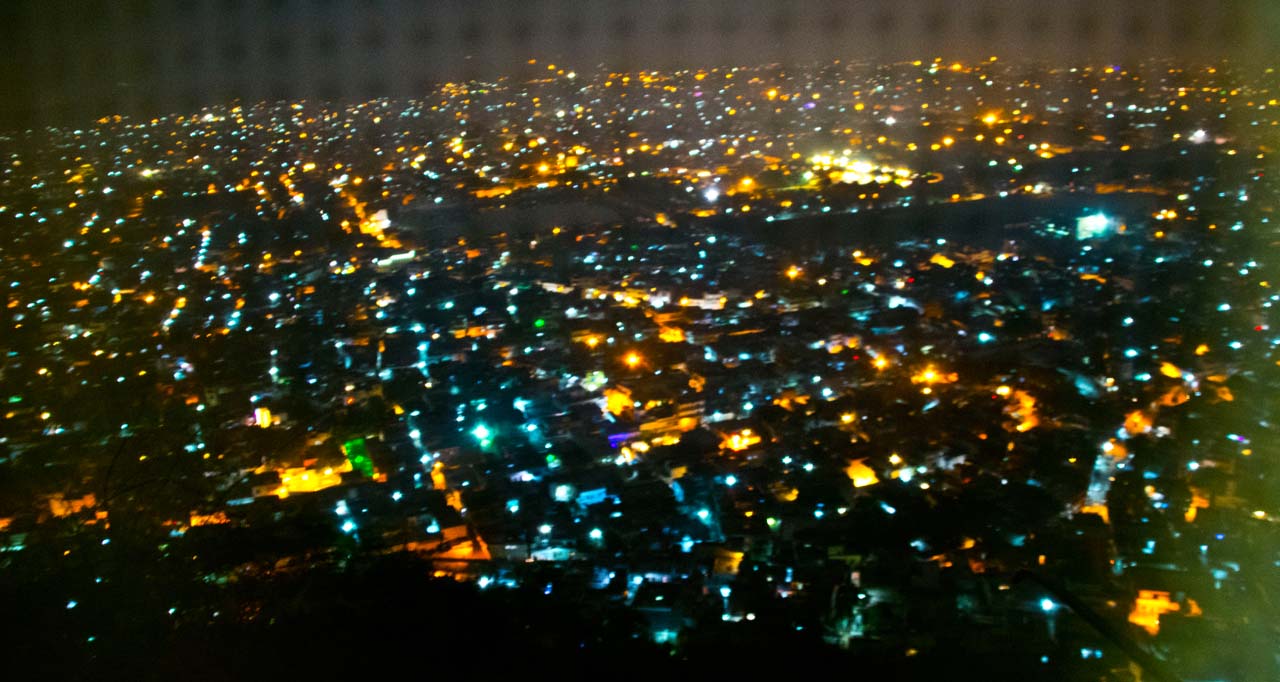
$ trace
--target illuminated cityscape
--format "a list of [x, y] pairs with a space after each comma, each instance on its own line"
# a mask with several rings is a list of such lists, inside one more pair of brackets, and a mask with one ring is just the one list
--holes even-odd
[[[356, 640], [384, 656], [415, 641], [404, 627], [426, 627], [456, 647], [494, 637], [545, 654], [648, 668], [708, 665], [755, 647], [911, 680], [969, 666], [1003, 680], [1280, 680], [1280, 449], [1280, 331], [1274, 327], [1277, 186], [1270, 171], [1280, 117], [1280, 81], [1272, 69], [1165, 61], [1050, 67], [994, 58], [615, 72], [530, 61], [541, 77], [446, 83], [414, 100], [241, 102], [145, 120], [120, 116], [0, 136], [0, 283], [6, 294], [0, 346], [0, 578], [7, 601], [40, 623], [15, 641], [23, 658], [59, 653], [54, 666], [108, 664], [149, 640], [223, 676], [268, 659], [285, 671], [330, 646], [306, 633]], [[201, 652], [204, 640], [245, 652], [239, 663]], [[412, 618], [389, 605], [423, 606]]]

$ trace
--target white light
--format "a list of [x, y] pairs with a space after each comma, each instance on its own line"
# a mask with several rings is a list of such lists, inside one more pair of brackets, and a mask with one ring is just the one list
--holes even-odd
[[349, 519], [341, 525], [341, 530], [346, 533], [352, 533], [357, 527], [354, 521]]
[[552, 530], [552, 526], [548, 524], [543, 524], [539, 526], [539, 533], [545, 535], [550, 534]]
[[602, 540], [603, 536], [603, 531], [598, 528], [594, 528], [589, 531], [589, 539], [594, 541], [598, 541]]
[[728, 599], [731, 594], [731, 588], [728, 586], [723, 586], [719, 589], [722, 598]]
[[697, 513], [698, 518], [703, 521], [707, 521], [710, 516], [709, 510], [705, 509], [700, 509]]
[[78, 602], [74, 600], [71, 600], [67, 602], [66, 607], [67, 609], [71, 609], [75, 608], [78, 604]]
[[1044, 612], [1049, 613], [1054, 611], [1058, 606], [1049, 598], [1045, 598], [1040, 601], [1040, 607]]
[[480, 424], [472, 430], [471, 434], [479, 440], [484, 441], [489, 439], [491, 432], [484, 424]]
[[725, 484], [729, 486], [735, 486], [738, 480], [735, 475], [729, 474], [731, 475], [726, 476], [724, 480]]
[[707, 202], [713, 203], [719, 198], [720, 194], [719, 190], [715, 186], [704, 191], [703, 195]]
[[1098, 213], [1079, 218], [1077, 221], [1077, 235], [1084, 238], [1089, 238], [1099, 236], [1103, 234], [1108, 230], [1111, 220], [1104, 214]]

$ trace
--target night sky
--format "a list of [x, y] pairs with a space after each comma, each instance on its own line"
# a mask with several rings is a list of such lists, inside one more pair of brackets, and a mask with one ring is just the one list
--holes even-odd
[[384, 95], [413, 96], [442, 80], [531, 74], [550, 61], [586, 72], [596, 66], [631, 69], [843, 59], [964, 58], [1029, 58], [1057, 64], [1130, 61], [1145, 56], [1228, 57], [1269, 65], [1280, 46], [1280, 4], [1272, 0], [1086, 0], [1078, 3], [1037, 0], [660, 0], [433, 0], [6, 0], [0, 4], [0, 38], [7, 56], [0, 63], [0, 127], [9, 129], [45, 123], [81, 123], [108, 113], [151, 114], [189, 111], [238, 98], [251, 100], [305, 97], [349, 101]]

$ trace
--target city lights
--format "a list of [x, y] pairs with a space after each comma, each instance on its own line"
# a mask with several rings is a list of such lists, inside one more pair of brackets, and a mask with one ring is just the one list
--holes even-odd
[[[1029, 574], [1068, 582], [1186, 675], [1274, 669], [1266, 647], [1185, 647], [1229, 632], [1248, 642], [1267, 640], [1257, 610], [1277, 519], [1272, 470], [1280, 423], [1268, 412], [1280, 387], [1274, 235], [1280, 197], [1271, 168], [1280, 113], [1272, 72], [1187, 59], [1125, 62], [916, 59], [627, 68], [476, 58], [449, 81], [410, 75], [413, 97], [196, 100], [184, 111], [114, 115], [0, 131], [0, 215], [4, 222], [0, 478], [9, 483], [0, 519], [0, 579], [34, 595], [35, 618], [93, 655], [50, 649], [49, 660], [115, 661], [137, 644], [96, 612], [172, 638], [175, 652], [258, 636], [262, 651], [293, 652], [291, 604], [332, 616], [333, 585], [361, 607], [337, 609], [353, 636], [382, 632], [387, 609], [447, 605], [446, 627], [515, 606], [539, 627], [538, 647], [612, 656], [624, 671], [651, 652], [676, 665], [735, 640], [807, 647], [858, 665], [886, 652], [942, 671], [962, 657], [946, 645], [998, 623], [1009, 678], [1135, 676], [1123, 651]], [[818, 21], [799, 10], [781, 14], [793, 39]], [[495, 651], [523, 651], [500, 638], [524, 633], [479, 627]], [[405, 37], [368, 33], [358, 11], [354, 46]], [[636, 44], [649, 42], [662, 17], [634, 25]], [[924, 628], [902, 629], [900, 614], [928, 613]], [[86, 107], [113, 101], [90, 87]]]

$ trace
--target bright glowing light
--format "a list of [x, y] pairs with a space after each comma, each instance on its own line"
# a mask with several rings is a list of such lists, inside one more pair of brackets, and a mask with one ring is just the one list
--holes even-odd
[[720, 195], [720, 191], [715, 187], [711, 187], [704, 191], [703, 195], [705, 199], [708, 203], [712, 203], [716, 202]]
[[855, 488], [861, 488], [877, 484], [879, 481], [873, 469], [866, 465], [862, 459], [851, 462], [846, 468], [845, 472]]
[[1102, 213], [1089, 215], [1083, 216], [1077, 219], [1077, 239], [1089, 239], [1099, 237], [1104, 235], [1110, 230], [1112, 223], [1111, 219]]
[[761, 437], [748, 428], [732, 434], [722, 441], [720, 448], [738, 452], [745, 450], [761, 442]]
[[603, 539], [603, 531], [598, 528], [594, 528], [589, 531], [588, 536], [590, 540], [599, 541]]
[[341, 530], [345, 533], [349, 534], [355, 531], [357, 527], [356, 523], [352, 520], [348, 519], [341, 524]]
[[734, 486], [738, 481], [737, 477], [731, 474], [725, 477], [724, 481], [726, 485], [730, 486]]
[[1045, 598], [1040, 601], [1040, 607], [1044, 612], [1049, 613], [1053, 612], [1057, 607], [1055, 602], [1048, 598]]
[[926, 384], [926, 388], [937, 383], [953, 383], [958, 380], [958, 376], [955, 372], [949, 373], [939, 372], [931, 366], [929, 366], [911, 377], [911, 381], [918, 384], [921, 383]]
[[541, 524], [538, 529], [540, 534], [546, 535], [552, 533], [552, 526], [548, 524]]
[[624, 361], [628, 367], [633, 368], [637, 367], [642, 361], [641, 357], [636, 352], [632, 352], [625, 355]]
[[478, 424], [471, 432], [474, 437], [482, 441], [488, 440], [491, 435], [491, 431], [483, 424]]

